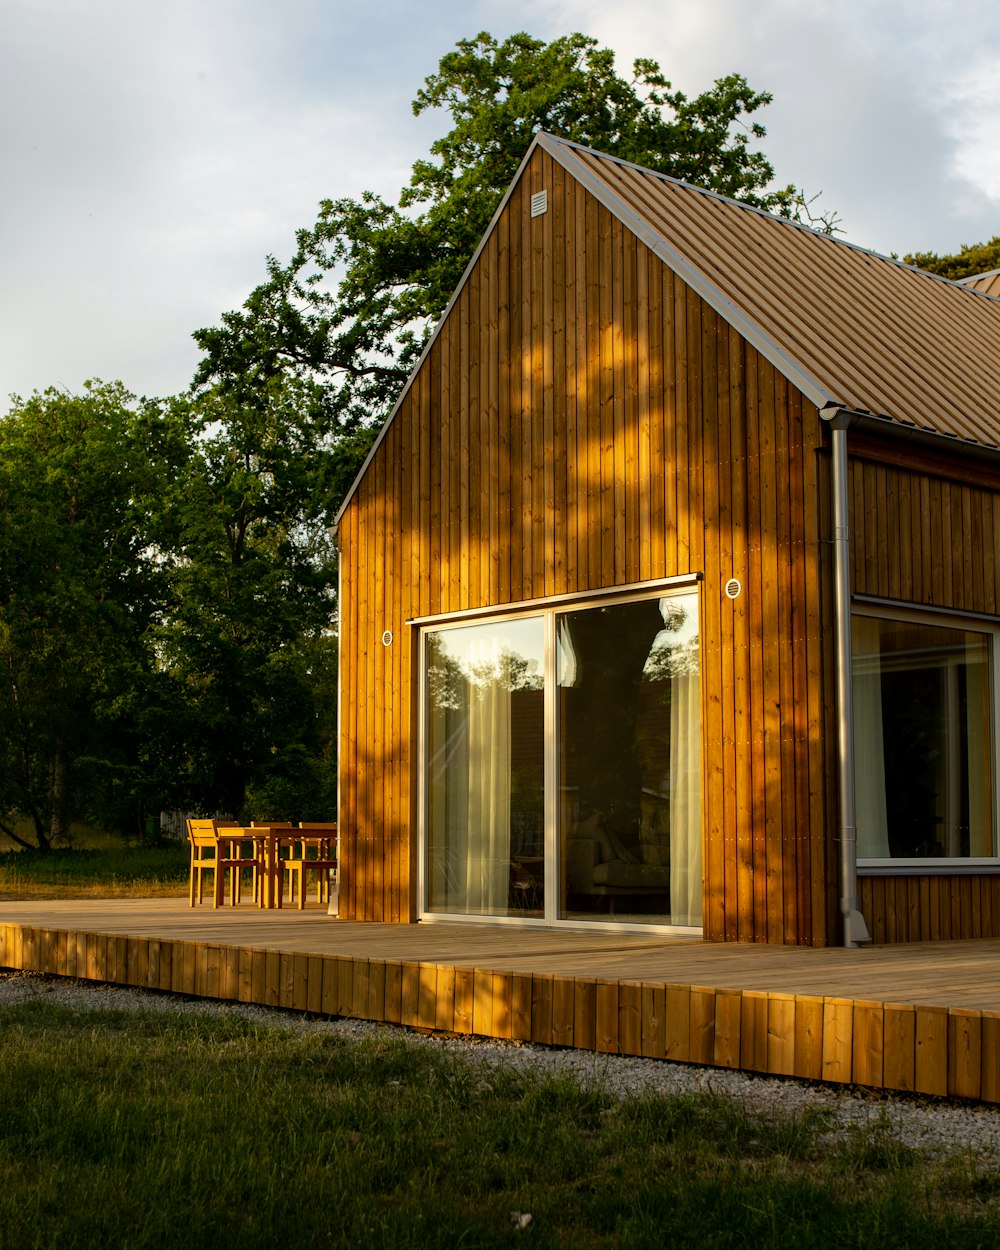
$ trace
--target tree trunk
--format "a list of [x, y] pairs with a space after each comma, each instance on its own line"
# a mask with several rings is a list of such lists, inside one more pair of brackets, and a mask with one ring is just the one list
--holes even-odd
[[65, 815], [67, 810], [68, 794], [68, 768], [65, 745], [61, 738], [55, 743], [55, 753], [52, 765], [52, 791], [49, 836], [48, 845], [62, 838], [66, 831]]

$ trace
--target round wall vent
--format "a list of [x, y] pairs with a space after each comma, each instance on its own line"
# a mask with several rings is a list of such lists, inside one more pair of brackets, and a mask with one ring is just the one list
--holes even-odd
[[393, 641], [393, 633], [389, 630], [385, 630], [381, 637], [381, 641], [384, 647], [389, 647]]
[[735, 578], [730, 578], [725, 585], [725, 594], [730, 600], [734, 600], [738, 598], [742, 591], [742, 586], [739, 580]]

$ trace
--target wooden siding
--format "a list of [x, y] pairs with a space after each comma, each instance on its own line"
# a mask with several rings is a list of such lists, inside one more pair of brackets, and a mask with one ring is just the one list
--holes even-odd
[[[711, 939], [819, 944], [837, 940], [831, 825], [832, 683], [820, 650], [830, 599], [821, 568], [820, 487], [826, 468], [817, 411], [726, 323], [541, 149], [526, 169], [342, 516], [338, 534], [342, 560], [341, 909], [346, 918], [405, 921], [415, 918], [417, 632], [406, 620], [687, 574], [700, 574], [704, 764], [704, 934]], [[529, 196], [547, 188], [550, 211], [531, 219]], [[725, 599], [722, 585], [734, 575], [745, 587], [737, 601]]]
[[877, 943], [917, 942], [1000, 937], [1000, 875], [929, 875], [861, 876], [859, 880], [859, 902], [873, 941]]
[[861, 454], [850, 457], [851, 587], [856, 594], [887, 598], [928, 607], [966, 611], [992, 616], [1000, 615], [1000, 481], [995, 468], [925, 456], [906, 459], [897, 452], [891, 461], [866, 440]]
[[[853, 450], [849, 467], [852, 546], [852, 586], [855, 593], [926, 607], [1000, 616], [1000, 470], [988, 464], [970, 464], [968, 460], [900, 448], [898, 444], [848, 436]], [[1000, 875], [949, 875], [861, 876], [858, 898], [874, 942], [903, 942], [1000, 936]]]

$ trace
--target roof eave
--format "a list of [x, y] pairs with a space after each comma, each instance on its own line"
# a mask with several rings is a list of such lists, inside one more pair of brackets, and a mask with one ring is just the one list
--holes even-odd
[[871, 435], [938, 454], [956, 455], [994, 465], [1000, 465], [1000, 446], [968, 439], [903, 422], [886, 415], [852, 409], [842, 404], [828, 404], [819, 414], [827, 421], [840, 417], [846, 421], [849, 427]]

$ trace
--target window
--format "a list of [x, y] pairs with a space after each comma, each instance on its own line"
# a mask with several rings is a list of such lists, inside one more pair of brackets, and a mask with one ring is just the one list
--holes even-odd
[[672, 590], [651, 595], [539, 610], [529, 615], [430, 627], [423, 634], [423, 913], [536, 920], [700, 927], [702, 894], [701, 747], [697, 593]]
[[995, 857], [994, 653], [996, 645], [994, 632], [968, 627], [965, 622], [930, 620], [916, 614], [894, 617], [854, 613], [852, 620], [855, 786], [858, 858], [869, 862], [982, 860]]

